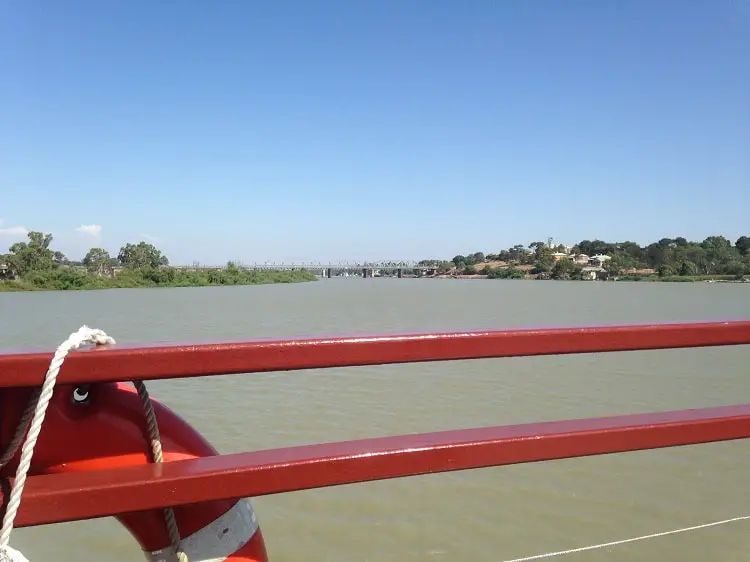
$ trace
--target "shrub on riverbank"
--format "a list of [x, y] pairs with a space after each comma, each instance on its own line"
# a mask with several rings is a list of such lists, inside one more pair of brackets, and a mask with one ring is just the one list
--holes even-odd
[[487, 275], [488, 279], [525, 279], [525, 272], [519, 268], [514, 266], [509, 267], [499, 268], [486, 268], [482, 271]]
[[30, 272], [21, 279], [13, 281], [0, 281], [0, 291], [59, 290], [87, 290], [123, 288], [174, 287], [190, 287], [267, 284], [274, 283], [296, 283], [316, 280], [316, 276], [307, 270], [284, 271], [278, 270], [247, 270], [230, 266], [225, 269], [216, 269], [196, 271], [189, 271], [168, 267], [133, 269], [123, 269], [115, 277], [104, 277], [71, 267], [63, 267], [52, 270]]

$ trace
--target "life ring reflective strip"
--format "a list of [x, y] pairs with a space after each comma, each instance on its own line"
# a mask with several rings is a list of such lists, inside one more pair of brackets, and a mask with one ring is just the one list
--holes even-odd
[[[249, 500], [241, 499], [228, 511], [201, 529], [181, 540], [181, 548], [186, 554], [190, 562], [258, 561], [263, 562], [267, 560], [264, 543], [260, 532], [256, 515]], [[152, 562], [171, 562], [177, 558], [172, 546], [155, 551], [145, 552], [146, 559]], [[200, 505], [195, 505], [196, 512], [200, 511]]]

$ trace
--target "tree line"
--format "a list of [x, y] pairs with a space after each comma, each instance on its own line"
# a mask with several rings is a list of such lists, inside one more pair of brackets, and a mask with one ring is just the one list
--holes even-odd
[[[750, 274], [750, 236], [741, 236], [733, 243], [722, 235], [708, 237], [701, 241], [688, 241], [685, 237], [667, 238], [642, 246], [634, 242], [610, 242], [599, 240], [584, 240], [571, 247], [536, 241], [526, 246], [518, 244], [493, 254], [476, 253], [456, 256], [451, 260], [424, 260], [419, 264], [436, 266], [439, 272], [455, 271], [468, 275], [480, 272], [491, 278], [521, 278], [525, 276], [524, 270], [533, 275], [558, 279], [582, 279], [585, 265], [580, 257], [602, 255], [610, 258], [603, 261], [601, 267], [606, 277], [643, 277], [651, 274], [662, 279], [683, 280], [699, 277], [727, 277], [740, 278]], [[486, 262], [505, 262], [502, 267], [486, 267]], [[566, 255], [560, 260], [556, 253]]]
[[0, 255], [0, 290], [73, 289], [126, 288], [169, 286], [173, 287], [184, 286], [231, 285], [311, 281], [316, 279], [312, 273], [305, 271], [247, 271], [229, 262], [226, 268], [195, 271], [187, 271], [169, 266], [169, 260], [158, 248], [146, 242], [128, 243], [121, 247], [117, 256], [113, 257], [103, 248], [91, 248], [81, 261], [69, 260], [63, 253], [52, 249], [53, 236], [49, 233], [29, 232], [27, 242], [16, 242], [10, 246], [7, 253]]

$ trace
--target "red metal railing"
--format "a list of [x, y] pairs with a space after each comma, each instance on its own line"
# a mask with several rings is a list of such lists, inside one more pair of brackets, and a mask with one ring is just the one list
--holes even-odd
[[[422, 474], [739, 439], [750, 437], [750, 404], [723, 407], [459, 430], [285, 448], [109, 470], [30, 477], [16, 525], [26, 526], [114, 515], [120, 513], [220, 499], [255, 496]], [[501, 357], [659, 349], [750, 344], [750, 321], [733, 322], [481, 332], [256, 341], [194, 345], [117, 346], [70, 353], [59, 377], [60, 383], [73, 383], [155, 379], [315, 368]], [[41, 385], [51, 353], [0, 353], [0, 388]]]

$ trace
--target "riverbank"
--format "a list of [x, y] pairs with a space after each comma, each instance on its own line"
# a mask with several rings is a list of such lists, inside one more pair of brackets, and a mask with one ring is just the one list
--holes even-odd
[[454, 267], [447, 271], [428, 277], [443, 279], [483, 279], [504, 280], [508, 279], [523, 280], [567, 280], [590, 281], [594, 280], [634, 282], [730, 282], [741, 283], [750, 276], [746, 275], [742, 276], [725, 274], [701, 275], [661, 275], [653, 269], [638, 269], [632, 268], [616, 274], [601, 267], [584, 267], [579, 265], [575, 268], [557, 271], [554, 266], [551, 271], [539, 272], [534, 264], [518, 264], [489, 260], [464, 268]]
[[311, 282], [318, 280], [314, 274], [305, 270], [267, 270], [261, 271], [237, 269], [221, 269], [201, 271], [187, 271], [169, 267], [154, 269], [125, 269], [112, 277], [95, 275], [87, 271], [70, 268], [63, 268], [42, 272], [33, 272], [21, 279], [0, 281], [0, 292], [63, 290], [92, 290], [130, 288], [160, 288], [226, 286]]
[[[737, 283], [746, 283], [750, 282], [750, 278], [739, 279], [735, 276], [723, 275], [695, 276], [673, 276], [661, 277], [655, 274], [646, 276], [618, 276], [607, 279], [602, 279], [603, 281], [618, 282], [643, 282], [647, 283], [658, 282], [662, 283], [667, 282], [675, 283], [696, 282]], [[475, 274], [471, 275], [463, 274], [445, 275], [432, 276], [427, 278], [442, 279], [471, 279], [482, 280], [493, 279], [502, 280], [506, 279], [521, 280], [540, 280], [538, 276], [532, 274], [528, 274], [518, 277], [498, 277], [492, 278], [486, 274]], [[590, 281], [593, 279], [567, 279], [565, 280], [586, 281]], [[548, 279], [554, 281], [555, 279]]]
[[683, 237], [664, 238], [644, 246], [630, 241], [620, 242], [608, 242], [597, 239], [581, 241], [575, 245], [553, 244], [551, 237], [547, 242], [535, 241], [526, 246], [519, 244], [492, 254], [480, 252], [454, 256], [451, 260], [422, 260], [418, 265], [431, 268], [433, 273], [450, 276], [465, 276], [486, 275], [492, 279], [518, 279], [522, 278], [568, 280], [602, 280], [663, 282], [740, 281], [750, 275], [750, 236], [741, 236], [733, 243], [723, 235], [713, 235], [699, 241], [690, 241]]
[[733, 275], [715, 275], [675, 276], [667, 276], [661, 277], [657, 275], [649, 276], [620, 276], [616, 277], [616, 281], [633, 282], [709, 282], [732, 283], [739, 283], [746, 282]]

